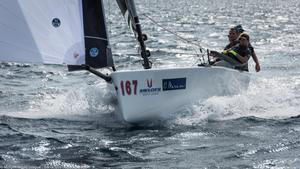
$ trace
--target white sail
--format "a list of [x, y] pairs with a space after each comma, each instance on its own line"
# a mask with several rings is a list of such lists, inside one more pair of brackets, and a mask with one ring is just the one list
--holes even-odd
[[34, 63], [57, 64], [85, 64], [84, 54], [85, 56], [82, 4], [82, 0], [0, 0], [0, 61]]

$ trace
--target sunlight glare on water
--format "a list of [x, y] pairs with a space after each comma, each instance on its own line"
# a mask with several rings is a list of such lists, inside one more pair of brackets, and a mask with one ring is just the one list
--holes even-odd
[[[197, 65], [200, 61], [196, 54], [200, 50], [194, 45], [184, 42], [166, 30], [173, 32], [205, 48], [221, 51], [228, 41], [227, 36], [229, 28], [240, 23], [249, 34], [261, 65], [261, 71], [256, 74], [254, 61], [250, 58], [249, 65], [251, 80], [248, 88], [240, 93], [229, 96], [215, 96], [202, 100], [197, 100], [180, 108], [169, 117], [160, 121], [134, 126], [119, 120], [117, 103], [114, 89], [98, 78], [85, 72], [68, 72], [64, 66], [50, 65], [33, 65], [5, 63], [0, 63], [0, 168], [73, 168], [220, 168], [300, 168], [300, 137], [299, 109], [300, 101], [300, 61], [300, 1], [296, 0], [281, 1], [255, 0], [251, 1], [241, 0], [188, 0], [140, 0], [136, 2], [143, 30], [148, 36], [147, 47], [152, 53], [150, 58], [154, 68], [189, 67]], [[120, 12], [115, 1], [104, 0], [110, 41], [117, 70], [141, 69], [141, 59], [137, 52], [137, 45]], [[150, 17], [164, 29], [149, 20], [146, 16]]]

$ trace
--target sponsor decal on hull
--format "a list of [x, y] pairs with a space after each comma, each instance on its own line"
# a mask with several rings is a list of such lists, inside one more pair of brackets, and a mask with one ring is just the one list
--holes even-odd
[[141, 95], [146, 96], [150, 96], [157, 95], [161, 92], [161, 88], [159, 87], [153, 87], [153, 80], [151, 79], [147, 79], [146, 83], [147, 87], [145, 88], [140, 89], [139, 92]]
[[186, 78], [177, 78], [173, 79], [163, 79], [162, 82], [163, 91], [178, 90], [182, 90], [186, 89]]

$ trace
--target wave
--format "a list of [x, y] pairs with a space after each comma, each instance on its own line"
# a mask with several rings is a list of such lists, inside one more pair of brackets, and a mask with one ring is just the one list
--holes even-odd
[[172, 120], [173, 121], [178, 124], [193, 125], [202, 124], [211, 121], [219, 121], [247, 118], [251, 119], [255, 118], [262, 119], [273, 119], [277, 120], [284, 119], [289, 119], [299, 117], [300, 94], [299, 81], [299, 76], [289, 77], [263, 77], [259, 76], [253, 77], [253, 75], [248, 89], [245, 91], [239, 94], [231, 96], [217, 96], [211, 97], [206, 100], [200, 100], [184, 107], [175, 114]]

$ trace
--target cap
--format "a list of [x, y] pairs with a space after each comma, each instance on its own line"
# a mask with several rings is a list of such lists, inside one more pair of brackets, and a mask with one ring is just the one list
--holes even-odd
[[239, 37], [239, 38], [242, 37], [246, 38], [249, 42], [250, 40], [250, 38], [248, 34], [244, 33], [242, 33]]
[[244, 32], [244, 28], [243, 30], [242, 25], [238, 25], [234, 27], [237, 31], [237, 32], [242, 33]]

